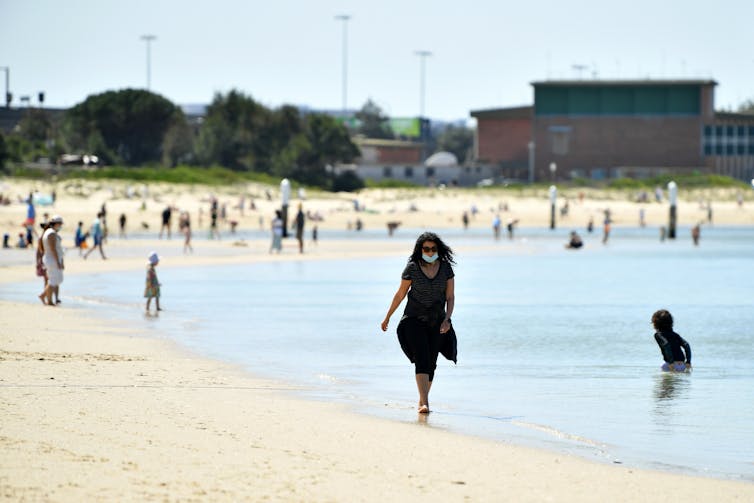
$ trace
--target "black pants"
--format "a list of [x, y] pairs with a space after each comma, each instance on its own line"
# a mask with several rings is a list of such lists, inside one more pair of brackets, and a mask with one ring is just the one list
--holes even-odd
[[429, 374], [429, 382], [433, 380], [434, 374], [436, 367], [441, 339], [440, 329], [439, 325], [431, 325], [416, 318], [407, 318], [405, 321], [406, 325], [405, 330], [408, 336], [407, 341], [411, 348], [414, 358], [416, 374]]

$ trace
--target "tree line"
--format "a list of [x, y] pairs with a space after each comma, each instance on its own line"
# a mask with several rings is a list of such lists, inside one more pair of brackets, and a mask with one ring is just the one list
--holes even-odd
[[[125, 89], [93, 95], [56, 117], [43, 109], [29, 108], [13, 133], [0, 136], [0, 169], [6, 162], [19, 163], [45, 158], [56, 160], [64, 153], [96, 155], [102, 164], [126, 166], [220, 166], [236, 171], [262, 173], [278, 177], [287, 177], [301, 183], [336, 190], [354, 190], [364, 185], [350, 171], [336, 176], [330, 167], [337, 163], [353, 163], [361, 153], [351, 139], [351, 132], [373, 138], [392, 138], [393, 134], [381, 109], [370, 98], [356, 114], [359, 124], [358, 129], [350, 132], [340, 120], [327, 114], [302, 112], [296, 107], [285, 105], [278, 108], [269, 108], [237, 90], [216, 94], [201, 119], [190, 120], [180, 108], [164, 97], [146, 90]], [[465, 127], [451, 126], [426, 140], [435, 149], [446, 149], [453, 152], [463, 161], [473, 141], [473, 133]]]
[[102, 164], [129, 166], [161, 166], [170, 168], [179, 165], [220, 166], [236, 171], [247, 171], [292, 178], [301, 183], [342, 191], [341, 185], [357, 183], [334, 175], [328, 167], [341, 162], [352, 163], [359, 154], [346, 128], [332, 117], [321, 113], [301, 113], [296, 107], [288, 106], [271, 109], [238, 91], [216, 94], [201, 120], [190, 121], [180, 108], [160, 95], [144, 90], [127, 89], [94, 95], [64, 112], [56, 121], [43, 109], [29, 109], [14, 132], [0, 137], [0, 161], [23, 162], [45, 157], [56, 160], [62, 153], [95, 154]]

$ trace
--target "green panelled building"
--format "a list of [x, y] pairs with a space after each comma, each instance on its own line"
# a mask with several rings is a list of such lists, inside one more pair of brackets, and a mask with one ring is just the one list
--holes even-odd
[[696, 171], [716, 172], [744, 179], [754, 177], [754, 116], [738, 114], [716, 114], [714, 110], [714, 89], [717, 82], [709, 80], [582, 81], [534, 81], [534, 104], [532, 112], [532, 160], [535, 178], [539, 181], [580, 177], [597, 179], [623, 177], [641, 177], [663, 172]]

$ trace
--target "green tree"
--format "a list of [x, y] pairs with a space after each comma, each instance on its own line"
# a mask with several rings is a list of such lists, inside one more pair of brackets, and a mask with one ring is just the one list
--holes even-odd
[[139, 165], [150, 162], [159, 162], [162, 157], [163, 140], [167, 131], [178, 120], [185, 120], [181, 111], [172, 103], [163, 97], [145, 90], [126, 89], [118, 91], [110, 91], [89, 97], [83, 102], [68, 110], [63, 119], [63, 137], [70, 149], [76, 151], [97, 154], [107, 163], [124, 163], [130, 165]]
[[359, 151], [350, 140], [347, 130], [332, 117], [315, 113], [302, 116], [297, 108], [289, 105], [272, 110], [266, 108], [247, 96], [235, 90], [225, 95], [217, 94], [208, 109], [199, 134], [196, 151], [200, 162], [205, 165], [219, 164], [232, 169], [262, 172], [293, 179], [303, 183], [330, 188], [331, 176], [326, 169], [326, 165], [341, 162], [351, 162]]
[[216, 94], [206, 113], [199, 136], [197, 147], [197, 156], [200, 162], [205, 165], [219, 164], [234, 170], [269, 172], [270, 168], [267, 163], [270, 146], [263, 141], [265, 135], [259, 133], [269, 121], [269, 110], [251, 98], [233, 89], [227, 95]]
[[299, 133], [288, 139], [287, 143], [274, 155], [274, 174], [295, 179], [303, 183], [329, 188], [331, 184], [331, 175], [327, 170], [327, 166], [342, 162], [349, 163], [359, 154], [358, 148], [352, 143], [345, 127], [338, 123], [333, 117], [323, 114], [314, 113], [306, 116], [302, 123], [303, 128]]
[[3, 172], [5, 168], [5, 163], [9, 156], [8, 150], [6, 144], [4, 135], [0, 131], [0, 172]]
[[391, 139], [395, 137], [387, 121], [388, 118], [383, 113], [382, 109], [375, 103], [370, 98], [355, 115], [360, 122], [358, 132], [369, 138], [386, 139]]
[[166, 166], [173, 167], [180, 163], [187, 164], [193, 162], [194, 136], [193, 131], [185, 119], [182, 114], [176, 113], [169, 128], [165, 133], [162, 144], [162, 164]]
[[351, 192], [356, 191], [364, 187], [364, 183], [352, 170], [346, 170], [333, 178], [332, 190], [335, 192]]
[[437, 141], [437, 146], [438, 150], [451, 152], [458, 158], [459, 164], [463, 164], [471, 152], [474, 142], [474, 130], [461, 126], [448, 125], [440, 135]]
[[47, 112], [42, 109], [29, 108], [24, 115], [19, 124], [19, 133], [23, 138], [33, 142], [44, 142], [52, 138], [54, 134], [53, 129], [53, 124]]

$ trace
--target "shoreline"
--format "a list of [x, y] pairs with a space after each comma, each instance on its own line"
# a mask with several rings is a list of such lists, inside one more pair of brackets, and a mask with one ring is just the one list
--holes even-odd
[[[5, 325], [1, 340], [0, 380], [4, 426], [0, 439], [6, 460], [0, 469], [0, 494], [12, 498], [68, 500], [95, 499], [260, 499], [326, 501], [394, 499], [400, 501], [430, 496], [443, 501], [512, 499], [537, 501], [554, 498], [586, 501], [653, 499], [671, 483], [675, 495], [696, 501], [754, 497], [754, 483], [654, 471], [590, 461], [578, 457], [429, 428], [419, 419], [415, 425], [363, 415], [342, 404], [315, 401], [295, 396], [296, 386], [257, 377], [231, 364], [200, 357], [173, 343], [106, 323], [89, 310], [58, 308], [0, 300], [0, 313]], [[316, 253], [302, 256], [289, 252], [279, 257], [242, 254], [187, 257], [178, 267], [265, 261], [371, 256], [403, 252], [403, 243], [386, 243], [365, 252], [358, 242], [321, 243]], [[144, 257], [132, 256], [94, 261], [95, 272], [143, 270]], [[28, 265], [4, 267], [0, 284], [32, 278]], [[71, 274], [82, 273], [84, 261], [71, 261]]]
[[[210, 217], [210, 198], [217, 198], [220, 208], [226, 206], [226, 219], [219, 218], [218, 228], [225, 239], [230, 239], [231, 222], [236, 222], [238, 231], [269, 230], [274, 211], [281, 206], [279, 189], [252, 183], [218, 187], [157, 183], [148, 185], [112, 180], [98, 182], [77, 180], [54, 182], [0, 178], [0, 189], [12, 204], [0, 207], [0, 234], [8, 233], [14, 245], [26, 215], [26, 205], [19, 201], [35, 190], [45, 196], [56, 190], [57, 197], [54, 205], [36, 207], [37, 222], [42, 222], [44, 213], [62, 215], [65, 221], [63, 232], [66, 242], [71, 242], [78, 221], [82, 221], [85, 232], [102, 206], [106, 206], [109, 236], [118, 236], [118, 216], [126, 215], [126, 232], [147, 233], [156, 239], [160, 229], [162, 211], [168, 206], [173, 207], [172, 226], [175, 236], [180, 236], [177, 227], [179, 210], [186, 210], [190, 216], [194, 235], [208, 232]], [[344, 230], [354, 228], [358, 221], [367, 229], [381, 229], [387, 237], [388, 222], [399, 223], [399, 228], [461, 229], [463, 212], [469, 213], [469, 227], [491, 229], [494, 216], [499, 215], [504, 233], [508, 220], [517, 221], [520, 227], [548, 227], [550, 222], [550, 203], [546, 190], [528, 189], [519, 191], [500, 189], [416, 188], [412, 189], [365, 189], [357, 193], [326, 193], [313, 191], [302, 198], [290, 198], [287, 220], [292, 221], [300, 203], [304, 212], [320, 220], [307, 219], [305, 232], [308, 239], [314, 224], [321, 230]], [[647, 227], [657, 228], [668, 225], [669, 211], [668, 201], [639, 203], [635, 201], [636, 191], [602, 190], [586, 188], [563, 188], [558, 195], [556, 217], [559, 226], [583, 230], [592, 218], [596, 232], [601, 232], [605, 209], [609, 209], [613, 227], [639, 227], [642, 210]], [[680, 190], [677, 208], [678, 226], [709, 225], [709, 205], [713, 225], [754, 225], [754, 190], [711, 188]], [[741, 207], [735, 201], [739, 192], [743, 198]], [[568, 214], [560, 215], [567, 200]]]

